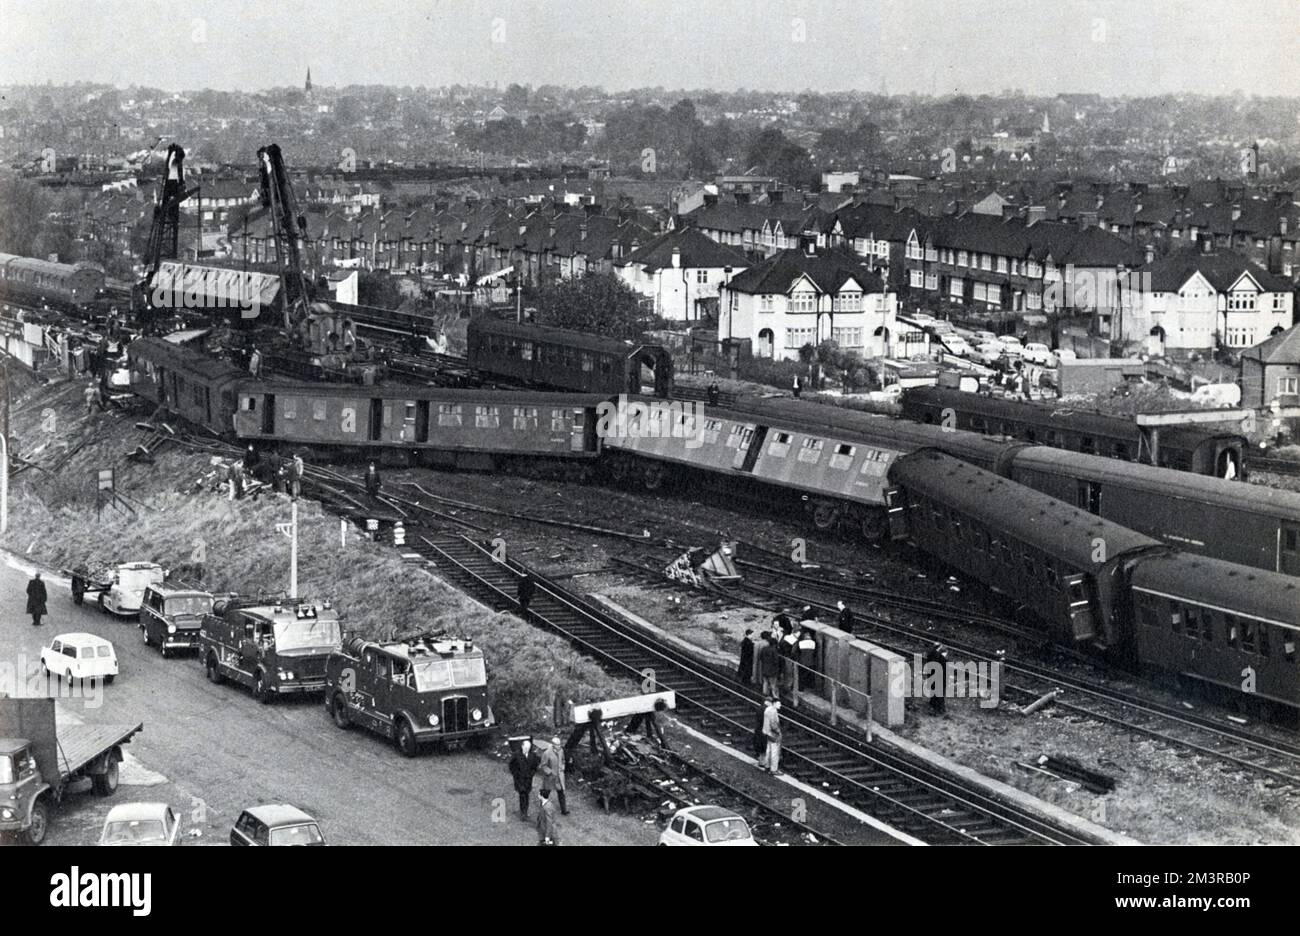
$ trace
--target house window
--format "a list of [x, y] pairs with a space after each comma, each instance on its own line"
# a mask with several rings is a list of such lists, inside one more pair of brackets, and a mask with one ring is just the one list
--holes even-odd
[[957, 251], [957, 266], [968, 266], [968, 255], [966, 251]]
[[999, 256], [997, 259], [997, 270], [1001, 273], [1008, 273], [1008, 262], [1006, 257]]
[[1233, 293], [1229, 298], [1227, 303], [1229, 311], [1255, 311], [1256, 307], [1256, 296], [1253, 292], [1248, 294], [1242, 293]]
[[834, 328], [832, 336], [834, 341], [842, 348], [858, 348], [862, 347], [863, 328]]
[[796, 350], [801, 348], [805, 345], [815, 343], [815, 330], [812, 328], [791, 328], [786, 330], [787, 337], [786, 348]]
[[920, 260], [923, 259], [923, 252], [918, 242], [914, 239], [909, 239], [906, 250], [906, 259]]
[[833, 300], [833, 311], [840, 312], [861, 312], [863, 307], [862, 293], [857, 291], [850, 291], [842, 293], [836, 295]]
[[789, 309], [790, 313], [811, 313], [815, 311], [815, 293], [808, 291], [800, 291], [792, 294]]
[[928, 273], [925, 277], [925, 290], [937, 290], [938, 286], [938, 277], [936, 273]]
[[1278, 379], [1278, 393], [1281, 395], [1296, 395], [1298, 391], [1298, 384], [1300, 384], [1300, 378], [1293, 376], [1288, 377], [1282, 377]]
[[988, 271], [992, 269], [992, 255], [988, 254], [983, 254], [981, 257], [981, 269]]
[[909, 270], [909, 283], [912, 288], [922, 288], [924, 284], [924, 275], [922, 270], [918, 269]]

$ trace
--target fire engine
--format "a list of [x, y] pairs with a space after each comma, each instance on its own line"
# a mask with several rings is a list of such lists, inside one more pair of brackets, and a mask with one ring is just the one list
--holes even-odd
[[212, 614], [205, 615], [199, 636], [199, 647], [208, 679], [216, 684], [226, 680], [251, 688], [258, 701], [267, 702], [280, 695], [319, 691], [325, 688], [326, 663], [331, 653], [342, 646], [339, 617], [327, 601], [321, 604], [296, 600], [276, 604], [252, 603], [247, 600], [233, 599], [216, 603]]
[[485, 659], [481, 650], [465, 639], [429, 634], [381, 644], [353, 636], [328, 658], [325, 706], [338, 727], [345, 729], [357, 724], [392, 740], [404, 756], [416, 756], [421, 744], [446, 744], [450, 742], [483, 742], [496, 724], [487, 699]]

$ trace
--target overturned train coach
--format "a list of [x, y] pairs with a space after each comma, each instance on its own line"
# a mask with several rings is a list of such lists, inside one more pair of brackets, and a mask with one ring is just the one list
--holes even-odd
[[591, 394], [529, 393], [388, 385], [375, 387], [257, 379], [238, 368], [163, 339], [142, 338], [128, 346], [132, 392], [220, 436], [233, 436], [260, 449], [309, 447], [368, 456], [396, 456], [405, 461], [439, 466], [486, 469], [517, 461], [530, 466], [545, 458], [563, 459], [566, 463], [591, 462], [599, 452], [596, 409], [602, 398]]
[[1170, 672], [1292, 708], [1300, 707], [1300, 659], [1300, 584], [1293, 578], [1186, 553], [935, 450], [923, 450], [895, 459], [888, 474], [900, 492], [897, 525], [918, 548], [1028, 610], [1056, 643], [1093, 646], [1144, 667]]

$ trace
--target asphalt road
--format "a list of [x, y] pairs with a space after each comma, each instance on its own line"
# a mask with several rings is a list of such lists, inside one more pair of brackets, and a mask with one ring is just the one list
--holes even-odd
[[[239, 688], [208, 683], [195, 657], [161, 658], [157, 650], [144, 647], [136, 622], [115, 620], [91, 605], [74, 606], [65, 582], [49, 581], [49, 615], [38, 630], [24, 614], [27, 573], [12, 559], [0, 562], [0, 664], [13, 673], [39, 663], [40, 646], [61, 631], [89, 631], [114, 642], [121, 672], [96, 707], [83, 699], [60, 698], [59, 719], [108, 724], [144, 722], [144, 730], [127, 746], [119, 790], [106, 799], [78, 790], [51, 816], [50, 844], [93, 844], [109, 807], [124, 801], [164, 801], [175, 807], [192, 844], [223, 844], [240, 810], [258, 803], [291, 803], [317, 817], [330, 844], [536, 845], [536, 831], [516, 818], [517, 803], [503, 757], [497, 752], [427, 753], [415, 759], [402, 758], [387, 741], [369, 733], [336, 729], [316, 697], [261, 705]], [[570, 815], [561, 825], [561, 844], [654, 844], [658, 830], [634, 818], [607, 815], [573, 790]]]

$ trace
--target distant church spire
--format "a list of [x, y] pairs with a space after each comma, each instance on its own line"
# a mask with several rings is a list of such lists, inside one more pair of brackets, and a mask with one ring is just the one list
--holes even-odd
[[305, 90], [306, 95], [310, 95], [312, 91], [312, 84], [310, 68], [308, 68], [306, 73]]

